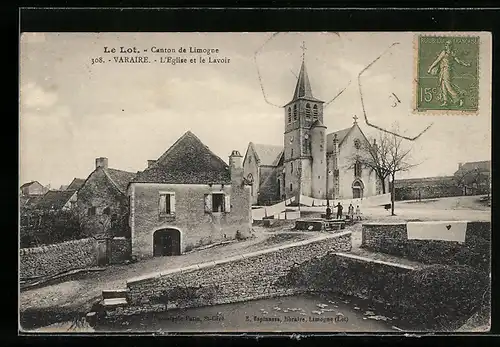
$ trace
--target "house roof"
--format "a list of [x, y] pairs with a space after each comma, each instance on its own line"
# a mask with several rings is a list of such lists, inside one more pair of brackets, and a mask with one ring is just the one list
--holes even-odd
[[74, 178], [72, 182], [67, 186], [65, 190], [77, 190], [85, 183], [85, 179], [75, 178]]
[[36, 206], [38, 203], [43, 197], [43, 195], [39, 195], [35, 196], [21, 196], [20, 199], [20, 207], [23, 208], [27, 208]]
[[229, 166], [219, 157], [212, 152], [203, 142], [190, 131], [188, 131], [176, 141], [153, 165], [138, 173], [132, 182], [139, 183], [203, 184], [230, 184], [231, 180], [231, 175]]
[[128, 185], [134, 178], [136, 175], [136, 173], [110, 168], [103, 169], [103, 170], [110, 181], [118, 188], [118, 190], [124, 194], [126, 194]]
[[43, 195], [36, 205], [37, 209], [61, 209], [70, 199], [76, 192], [75, 190], [67, 190], [61, 191], [55, 190], [53, 191], [49, 191]]
[[475, 162], [467, 162], [463, 164], [459, 170], [466, 171], [475, 170], [476, 168], [482, 170], [489, 171], [491, 167], [491, 161], [477, 161]]
[[31, 185], [37, 183], [41, 185], [38, 181], [30, 181], [32, 182], [28, 182], [22, 185], [21, 184], [21, 188], [23, 188]]
[[269, 166], [277, 166], [283, 152], [283, 146], [274, 145], [260, 144], [256, 144], [251, 142], [250, 145], [253, 149], [258, 161], [260, 165]]

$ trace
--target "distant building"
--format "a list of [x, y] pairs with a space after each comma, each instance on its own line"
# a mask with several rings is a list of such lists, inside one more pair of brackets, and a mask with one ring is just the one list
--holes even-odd
[[298, 201], [301, 195], [317, 199], [344, 199], [368, 197], [382, 193], [382, 183], [371, 169], [362, 167], [361, 163], [351, 163], [352, 159], [362, 147], [371, 146], [355, 119], [354, 123], [351, 127], [327, 134], [327, 128], [323, 122], [323, 112], [324, 102], [314, 97], [304, 61], [303, 60], [292, 100], [284, 106], [284, 125], [283, 146], [258, 145], [251, 142], [248, 146], [243, 165], [245, 178], [252, 182], [252, 204], [264, 204], [293, 197]]
[[[78, 196], [77, 205], [79, 214], [81, 217], [83, 225], [87, 232], [98, 236], [111, 238], [115, 236], [129, 237], [128, 222], [128, 209], [127, 187], [129, 183], [134, 177], [135, 173], [129, 172], [108, 167], [108, 158], [101, 157], [96, 159], [96, 168], [83, 183], [78, 190]], [[74, 179], [72, 185], [77, 185]]]
[[58, 211], [63, 210], [65, 211], [70, 210], [76, 207], [77, 197], [77, 190], [67, 190], [63, 191], [55, 190], [51, 190], [44, 194], [42, 198], [35, 204], [35, 209], [42, 211]]
[[49, 189], [40, 184], [38, 181], [32, 181], [22, 185], [20, 189], [21, 191], [21, 195], [24, 196], [31, 196], [42, 195], [46, 193]]
[[471, 195], [486, 194], [490, 192], [491, 188], [491, 161], [478, 161], [474, 162], [459, 163], [458, 168], [454, 175], [455, 179], [462, 190], [462, 195]]
[[188, 131], [180, 138], [157, 160], [148, 160], [148, 167], [137, 175], [130, 184], [128, 191], [130, 202], [130, 223], [132, 242], [132, 254], [140, 258], [169, 255], [178, 255], [194, 247], [220, 241], [234, 239], [240, 236], [248, 236], [251, 229], [251, 212], [250, 187], [244, 183], [241, 165], [242, 155], [234, 150], [229, 158], [229, 165], [208, 149], [192, 132]]

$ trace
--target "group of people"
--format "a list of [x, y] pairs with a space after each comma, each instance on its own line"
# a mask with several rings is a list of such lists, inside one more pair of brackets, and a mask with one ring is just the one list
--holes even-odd
[[[350, 220], [354, 220], [355, 217], [356, 219], [357, 220], [361, 220], [361, 212], [360, 207], [358, 204], [355, 209], [351, 202], [348, 208], [348, 212], [347, 215]], [[342, 219], [343, 215], [343, 207], [340, 202], [335, 206], [337, 209], [336, 219]], [[326, 215], [327, 218], [331, 218], [332, 212], [331, 208], [327, 206]]]

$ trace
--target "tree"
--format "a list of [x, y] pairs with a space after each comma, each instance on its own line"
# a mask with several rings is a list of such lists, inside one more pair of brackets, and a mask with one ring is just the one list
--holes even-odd
[[476, 168], [467, 169], [461, 168], [454, 174], [454, 181], [457, 186], [462, 190], [463, 195], [467, 195], [469, 187], [471, 188], [470, 195], [486, 193], [489, 195], [490, 176], [488, 171], [476, 167]]
[[384, 132], [379, 132], [377, 138], [360, 145], [356, 152], [349, 160], [349, 167], [353, 167], [360, 164], [364, 167], [368, 168], [375, 173], [381, 182], [382, 186], [382, 192], [386, 194], [386, 188], [385, 184], [388, 177], [392, 180], [391, 188], [391, 215], [394, 215], [395, 187], [395, 178], [397, 173], [406, 171], [420, 164], [411, 164], [411, 146], [407, 146], [407, 140], [394, 134], [399, 134], [397, 122], [390, 133]]

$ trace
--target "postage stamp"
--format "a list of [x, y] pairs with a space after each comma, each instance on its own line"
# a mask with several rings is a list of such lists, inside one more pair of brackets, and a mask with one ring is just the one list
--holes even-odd
[[490, 329], [491, 163], [491, 77], [489, 33], [468, 33], [466, 38], [450, 33], [418, 36], [417, 110], [424, 112], [478, 112], [477, 116], [429, 117], [411, 115], [414, 105], [415, 32], [280, 32], [276, 33], [172, 32], [75, 33], [25, 32], [20, 39], [19, 260], [19, 329], [23, 334], [42, 333], [242, 333], [279, 332], [304, 336], [311, 332], [385, 332], [486, 331]]
[[463, 36], [453, 35], [447, 36], [417, 35], [415, 82], [414, 87], [415, 111], [420, 112], [434, 111], [433, 113], [459, 114], [470, 113], [477, 113], [479, 105], [479, 62], [480, 40], [479, 36]]

